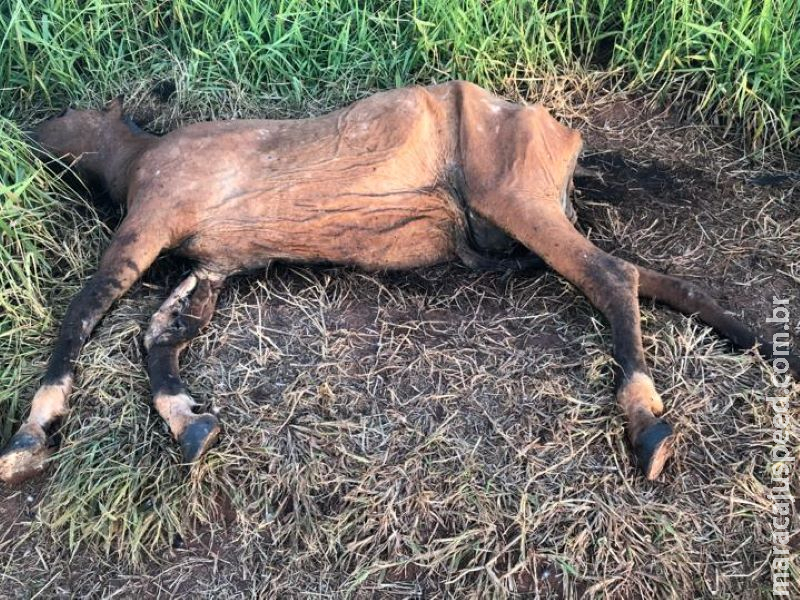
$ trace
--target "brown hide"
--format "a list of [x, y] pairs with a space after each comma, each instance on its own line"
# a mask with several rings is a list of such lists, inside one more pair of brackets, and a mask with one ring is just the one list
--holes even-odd
[[369, 269], [399, 269], [430, 264], [452, 259], [465, 228], [465, 205], [497, 222], [486, 202], [503, 190], [515, 190], [536, 202], [550, 203], [560, 211], [569, 206], [566, 193], [581, 145], [580, 134], [559, 124], [544, 108], [514, 105], [466, 82], [452, 82], [436, 86], [408, 88], [379, 93], [322, 117], [300, 120], [242, 120], [191, 124], [162, 137], [134, 135], [116, 118], [118, 131], [99, 169], [118, 195], [127, 194], [129, 219], [139, 222], [138, 231], [163, 237], [163, 244], [222, 274], [264, 265], [272, 259], [353, 264]]

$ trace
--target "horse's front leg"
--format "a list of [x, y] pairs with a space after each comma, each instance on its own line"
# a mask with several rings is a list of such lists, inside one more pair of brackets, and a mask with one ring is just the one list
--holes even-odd
[[97, 323], [115, 300], [124, 294], [155, 259], [164, 245], [158, 237], [147, 232], [135, 219], [129, 218], [123, 223], [103, 257], [97, 272], [71, 302], [65, 315], [57, 341], [41, 385], [35, 393], [28, 417], [0, 453], [0, 480], [10, 483], [19, 482], [36, 475], [42, 471], [45, 460], [52, 450], [47, 439], [68, 412], [68, 400], [74, 376], [74, 365], [81, 349]]
[[210, 320], [225, 277], [202, 270], [198, 270], [181, 282], [152, 318], [145, 339], [145, 346], [148, 352], [148, 369], [155, 408], [168, 425], [173, 436], [180, 445], [185, 463], [199, 459], [216, 440], [220, 429], [216, 418], [212, 413], [198, 414], [194, 412], [196, 404], [179, 376], [179, 354]]

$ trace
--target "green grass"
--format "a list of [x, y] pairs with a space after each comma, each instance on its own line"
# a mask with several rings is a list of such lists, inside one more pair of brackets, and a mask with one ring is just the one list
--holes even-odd
[[350, 0], [311, 2], [306, 0], [209, 2], [68, 2], [61, 0], [4, 0], [0, 18], [0, 81], [4, 81], [0, 115], [26, 115], [29, 109], [108, 98], [112, 93], [131, 90], [163, 78], [174, 78], [187, 93], [211, 96], [234, 89], [249, 96], [273, 95], [301, 102], [312, 96], [335, 94], [346, 100], [365, 90], [456, 76], [499, 90], [519, 80], [547, 73], [599, 68], [618, 72], [623, 82], [646, 89], [659, 88], [667, 99], [680, 99], [706, 116], [742, 128], [756, 144], [779, 139], [795, 145], [800, 107], [800, 4], [792, 0], [574, 0], [563, 2], [418, 0], [411, 2], [357, 2]]

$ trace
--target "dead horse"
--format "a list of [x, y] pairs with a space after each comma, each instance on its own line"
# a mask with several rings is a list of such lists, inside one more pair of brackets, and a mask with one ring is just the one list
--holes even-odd
[[[325, 116], [301, 120], [242, 120], [196, 123], [159, 137], [141, 131], [123, 115], [121, 99], [102, 112], [69, 110], [40, 124], [32, 134], [47, 154], [72, 162], [79, 175], [104, 185], [113, 200], [126, 205], [127, 213], [92, 278], [70, 304], [42, 383], [33, 399], [29, 416], [0, 455], [0, 479], [10, 483], [40, 473], [50, 450], [49, 435], [66, 414], [77, 354], [102, 316], [163, 251], [171, 250], [196, 261], [196, 270], [178, 286], [153, 317], [144, 339], [154, 404], [179, 443], [186, 463], [197, 460], [216, 440], [220, 427], [213, 414], [199, 414], [177, 371], [179, 353], [210, 319], [221, 287], [227, 276], [276, 261], [343, 263], [369, 269], [408, 269], [459, 258], [470, 266], [509, 268], [541, 260], [580, 289], [610, 322], [618, 377], [617, 399], [627, 420], [627, 434], [639, 465], [648, 479], [657, 478], [672, 450], [673, 428], [659, 417], [664, 408], [648, 371], [642, 346], [638, 296], [652, 298], [701, 319], [742, 348], [757, 347], [765, 357], [773, 356], [773, 346], [721, 309], [706, 293], [683, 280], [640, 267], [599, 250], [575, 229], [569, 195], [582, 141], [579, 133], [556, 122], [543, 107], [511, 104], [472, 84], [456, 81], [429, 87], [414, 87], [379, 93]], [[800, 374], [800, 359], [788, 356], [794, 378]]]

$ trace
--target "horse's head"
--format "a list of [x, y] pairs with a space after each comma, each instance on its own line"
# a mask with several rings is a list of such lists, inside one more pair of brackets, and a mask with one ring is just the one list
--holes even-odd
[[80, 163], [80, 167], [88, 167], [102, 157], [98, 156], [115, 138], [114, 132], [123, 124], [122, 97], [113, 100], [103, 111], [65, 109], [59, 114], [51, 117], [38, 124], [30, 134], [32, 138], [48, 156], [63, 160], [68, 163]]

